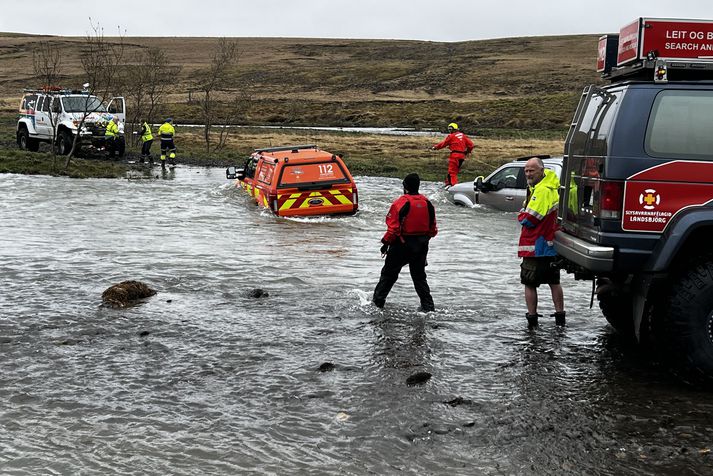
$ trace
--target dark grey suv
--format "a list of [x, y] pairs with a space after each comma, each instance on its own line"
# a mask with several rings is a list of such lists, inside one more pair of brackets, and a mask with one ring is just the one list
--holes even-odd
[[643, 61], [639, 68], [603, 87], [591, 86], [585, 89], [566, 140], [559, 215], [561, 230], [556, 234], [555, 247], [577, 279], [596, 279], [599, 304], [607, 320], [618, 330], [650, 345], [660, 355], [665, 355], [677, 373], [689, 381], [713, 381], [713, 199], [713, 63], [663, 63], [668, 75], [667, 81], [655, 80], [652, 62]]

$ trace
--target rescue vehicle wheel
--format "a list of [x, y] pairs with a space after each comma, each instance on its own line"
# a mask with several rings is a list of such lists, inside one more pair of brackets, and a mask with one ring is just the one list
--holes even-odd
[[599, 306], [604, 316], [609, 323], [616, 331], [624, 336], [633, 338], [635, 336], [634, 332], [633, 317], [633, 299], [626, 283], [611, 280], [608, 278], [600, 278], [597, 282], [597, 298], [599, 302]]
[[72, 137], [70, 133], [64, 130], [59, 132], [57, 139], [57, 153], [60, 155], [66, 155], [70, 153], [72, 146]]
[[698, 384], [713, 384], [713, 254], [709, 254], [686, 268], [674, 284], [664, 318], [667, 344], [672, 359], [673, 371], [686, 381]]
[[39, 150], [39, 141], [30, 137], [27, 129], [23, 127], [18, 131], [17, 136], [17, 142], [20, 149], [31, 151], [35, 152]]

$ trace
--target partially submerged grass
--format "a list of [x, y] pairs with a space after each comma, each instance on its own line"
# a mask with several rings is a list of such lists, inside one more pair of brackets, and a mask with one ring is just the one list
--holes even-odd
[[[241, 166], [248, 155], [258, 148], [304, 144], [314, 144], [325, 150], [342, 156], [353, 175], [401, 177], [411, 172], [417, 172], [425, 180], [442, 180], [446, 175], [448, 150], [433, 151], [429, 148], [446, 135], [422, 136], [404, 136], [300, 129], [236, 128], [230, 130], [226, 146], [222, 151], [206, 153], [201, 129], [182, 127], [178, 124], [175, 142], [178, 149], [177, 163], [201, 166]], [[0, 173], [14, 173], [60, 175], [76, 177], [124, 177], [127, 164], [110, 162], [103, 153], [88, 155], [89, 159], [72, 158], [69, 169], [64, 170], [65, 157], [58, 156], [54, 159], [49, 152], [33, 153], [19, 150], [14, 142], [14, 120], [0, 114]], [[475, 150], [464, 164], [460, 179], [465, 180], [489, 173], [500, 165], [517, 157], [539, 154], [561, 155], [563, 148], [563, 133], [537, 133], [533, 131], [501, 130], [485, 130], [483, 136], [474, 136]], [[127, 159], [137, 159], [139, 149], [138, 145], [128, 144]], [[152, 149], [154, 157], [159, 156], [159, 141], [155, 140]], [[46, 151], [49, 147], [43, 144], [41, 150]]]
[[54, 157], [49, 153], [37, 153], [8, 149], [0, 149], [0, 173], [12, 173], [34, 175], [66, 176], [73, 178], [113, 178], [122, 177], [126, 174], [127, 168], [126, 164], [101, 160], [73, 158], [70, 162], [69, 168], [65, 169], [66, 157], [60, 156]]

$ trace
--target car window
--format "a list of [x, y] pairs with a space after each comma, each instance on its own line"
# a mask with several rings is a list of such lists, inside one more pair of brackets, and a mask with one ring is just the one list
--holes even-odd
[[257, 161], [253, 158], [251, 157], [246, 160], [246, 162], [244, 167], [245, 177], [248, 178], [254, 178]]
[[283, 171], [280, 180], [280, 186], [293, 186], [303, 184], [315, 184], [322, 183], [326, 184], [339, 183], [347, 183], [349, 180], [339, 163], [334, 161], [303, 164], [288, 164], [283, 167]]
[[713, 91], [667, 90], [659, 93], [655, 99], [645, 137], [645, 149], [648, 154], [655, 157], [711, 160], [711, 151], [713, 147]]
[[599, 88], [595, 88], [584, 111], [584, 115], [579, 122], [570, 142], [570, 154], [577, 155], [605, 155], [608, 147], [608, 142], [612, 124], [620, 105], [622, 97], [621, 91], [609, 91]]
[[[521, 167], [514, 166], [510, 167], [506, 167], [496, 172], [488, 181], [493, 190], [499, 190], [505, 188], [518, 188], [519, 178], [520, 172], [524, 169]], [[519, 188], [525, 188], [522, 184]]]
[[23, 103], [21, 109], [26, 110], [33, 111], [37, 108], [36, 107], [38, 96], [33, 94], [34, 95], [29, 95], [24, 97]]
[[257, 176], [258, 176], [258, 181], [265, 184], [269, 184], [271, 183], [275, 167], [274, 164], [263, 161], [259, 168]]
[[44, 96], [40, 96], [38, 100], [37, 106], [35, 110], [38, 111], [42, 111], [45, 98]]

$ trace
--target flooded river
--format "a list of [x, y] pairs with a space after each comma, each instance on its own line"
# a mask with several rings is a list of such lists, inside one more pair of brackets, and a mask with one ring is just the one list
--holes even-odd
[[[454, 207], [434, 182], [421, 185], [436, 206], [441, 233], [431, 243], [428, 271], [437, 313], [417, 313], [418, 301], [405, 269], [382, 311], [368, 304], [382, 264], [379, 252], [385, 211], [400, 191], [400, 180], [358, 177], [360, 210], [354, 217], [291, 220], [276, 218], [253, 205], [224, 179], [224, 170], [184, 167], [154, 179], [90, 181], [0, 174], [0, 474], [297, 474], [632, 474], [655, 475], [712, 474], [713, 401], [708, 394], [685, 388], [618, 340], [596, 308], [589, 310], [590, 286], [563, 275], [569, 327], [556, 330], [552, 318], [544, 318], [539, 329], [528, 333], [516, 248], [518, 229], [514, 214]], [[144, 280], [160, 292], [142, 304], [123, 310], [101, 307], [101, 293], [110, 285], [128, 279]], [[408, 376], [425, 371], [433, 376], [421, 385], [406, 385]], [[547, 292], [540, 293], [541, 313], [554, 312]], [[268, 297], [250, 297], [255, 287], [269, 292]]]

